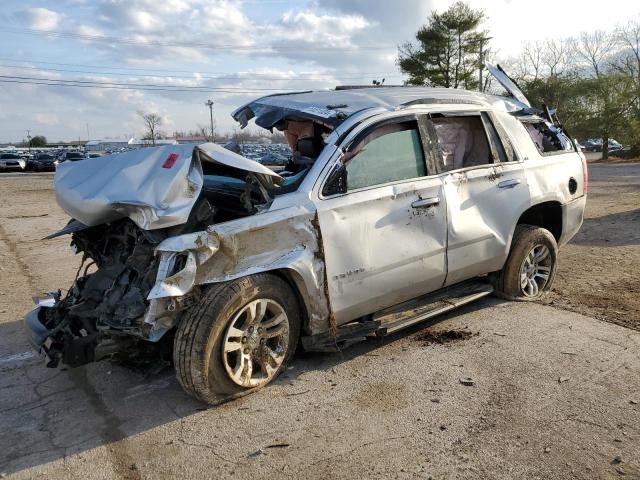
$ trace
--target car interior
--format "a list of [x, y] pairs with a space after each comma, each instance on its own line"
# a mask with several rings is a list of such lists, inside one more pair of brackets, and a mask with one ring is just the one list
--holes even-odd
[[436, 131], [444, 163], [445, 171], [477, 166], [493, 163], [493, 159], [484, 126], [480, 116], [434, 116], [432, 120]]
[[552, 153], [550, 152], [573, 150], [573, 145], [567, 136], [554, 126], [541, 120], [534, 121], [521, 120], [524, 126], [540, 153]]

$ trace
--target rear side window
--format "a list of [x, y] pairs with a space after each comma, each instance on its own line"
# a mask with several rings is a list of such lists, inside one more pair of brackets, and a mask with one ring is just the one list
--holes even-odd
[[555, 152], [574, 151], [574, 146], [568, 137], [559, 129], [550, 123], [541, 120], [532, 122], [526, 121], [521, 122], [524, 126], [536, 147], [542, 155]]
[[414, 120], [400, 123], [382, 126], [372, 131], [345, 154], [344, 160], [347, 172], [347, 191], [355, 190], [391, 182], [426, 176], [425, 160], [417, 124]]
[[437, 116], [433, 115], [432, 121], [436, 131], [445, 171], [484, 165], [493, 163], [493, 156], [482, 120], [480, 115], [450, 116]]

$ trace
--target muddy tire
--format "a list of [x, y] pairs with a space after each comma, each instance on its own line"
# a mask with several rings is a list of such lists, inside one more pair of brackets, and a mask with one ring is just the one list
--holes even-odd
[[231, 396], [236, 396], [264, 386], [276, 378], [296, 350], [300, 329], [300, 316], [298, 302], [289, 285], [279, 277], [271, 274], [258, 274], [225, 283], [212, 285], [205, 291], [199, 303], [188, 310], [178, 325], [175, 337], [173, 354], [177, 379], [186, 392], [206, 403], [215, 404]]
[[493, 281], [496, 295], [510, 300], [533, 301], [542, 297], [551, 287], [556, 276], [558, 245], [552, 234], [546, 229], [530, 225], [523, 224], [516, 227], [508, 257], [502, 270], [493, 275]]

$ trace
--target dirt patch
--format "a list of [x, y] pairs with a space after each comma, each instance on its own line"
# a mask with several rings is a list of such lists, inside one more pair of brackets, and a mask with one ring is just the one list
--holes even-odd
[[377, 382], [373, 382], [366, 385], [352, 397], [353, 402], [362, 409], [378, 411], [395, 411], [399, 409], [405, 408], [409, 401], [408, 396], [408, 390], [406, 385], [399, 383]]
[[584, 222], [582, 228], [569, 244], [561, 248], [559, 256], [558, 274], [552, 292], [541, 302], [555, 307], [573, 311], [638, 330], [640, 329], [640, 256], [640, 165], [614, 165], [602, 164], [590, 166], [590, 183]]
[[427, 331], [419, 333], [415, 338], [419, 341], [424, 342], [425, 345], [438, 344], [445, 344], [468, 339], [479, 334], [476, 332], [472, 332], [465, 330], [445, 330], [441, 331]]

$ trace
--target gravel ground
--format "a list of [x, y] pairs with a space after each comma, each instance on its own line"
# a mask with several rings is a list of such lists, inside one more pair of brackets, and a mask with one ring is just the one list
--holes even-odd
[[0, 472], [14, 478], [301, 478], [585, 478], [640, 477], [640, 333], [592, 317], [637, 327], [639, 314], [637, 273], [639, 264], [638, 209], [640, 165], [592, 165], [588, 214], [582, 232], [560, 254], [560, 271], [550, 305], [511, 303], [488, 299], [443, 317], [438, 323], [356, 346], [338, 355], [299, 354], [287, 371], [271, 386], [254, 395], [214, 408], [206, 408], [181, 392], [170, 368], [157, 372], [144, 372], [104, 362], [72, 370], [48, 370], [29, 349], [19, 320], [30, 307], [30, 296], [49, 288], [69, 285], [79, 261], [70, 254], [67, 238], [44, 242], [39, 239], [64, 224], [67, 218], [56, 206], [48, 175], [0, 178], [0, 194], [5, 207], [0, 215]]
[[552, 294], [543, 302], [548, 304], [640, 330], [640, 218], [640, 163], [632, 164], [593, 164], [589, 165], [590, 183], [584, 224], [572, 241], [560, 251], [558, 276]]

